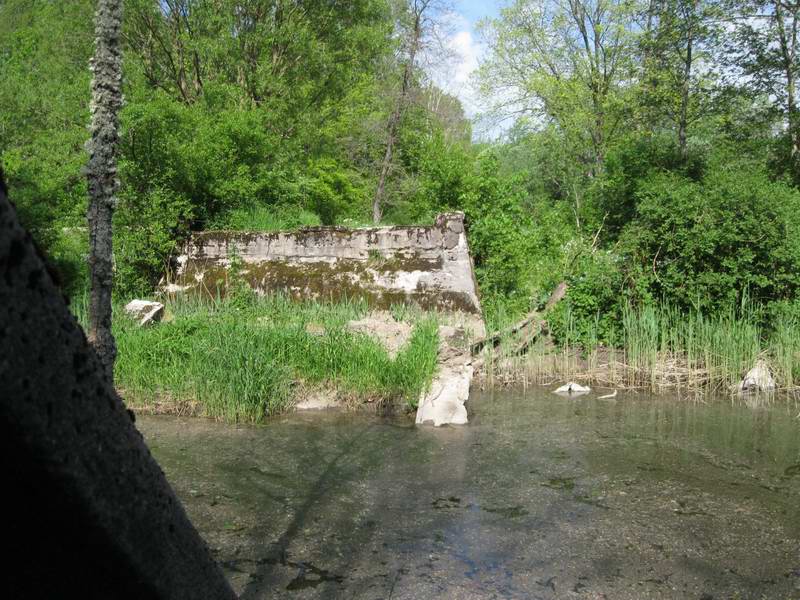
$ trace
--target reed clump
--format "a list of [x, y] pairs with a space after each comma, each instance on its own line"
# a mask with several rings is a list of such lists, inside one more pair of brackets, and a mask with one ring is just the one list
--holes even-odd
[[115, 370], [116, 383], [128, 405], [158, 412], [192, 412], [232, 422], [258, 422], [269, 415], [288, 410], [299, 395], [318, 390], [357, 402], [401, 403], [414, 408], [421, 393], [429, 386], [435, 370], [438, 347], [438, 325], [434, 317], [421, 316], [415, 320], [410, 342], [392, 359], [379, 341], [365, 334], [348, 330], [347, 322], [367, 314], [366, 304], [357, 302], [331, 303], [311, 302], [296, 303], [282, 296], [233, 296], [225, 300], [179, 299], [167, 303], [165, 320], [155, 326], [142, 328], [126, 317], [120, 305], [115, 312], [114, 332], [119, 350]]
[[710, 316], [697, 312], [687, 312], [668, 305], [623, 308], [617, 338], [621, 342], [614, 347], [604, 346], [592, 332], [577, 334], [567, 311], [565, 331], [557, 341], [542, 335], [524, 356], [509, 356], [506, 349], [514, 344], [502, 344], [489, 359], [493, 376], [504, 383], [548, 383], [559, 380], [575, 379], [613, 387], [638, 389], [656, 392], [675, 389], [699, 393], [723, 392], [733, 390], [759, 359], [767, 362], [780, 390], [795, 391], [800, 383], [800, 325], [796, 317], [782, 316], [768, 324], [762, 311], [750, 304]]

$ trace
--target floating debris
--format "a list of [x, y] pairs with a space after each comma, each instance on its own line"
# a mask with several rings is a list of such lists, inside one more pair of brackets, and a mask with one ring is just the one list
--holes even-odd
[[554, 393], [558, 394], [575, 395], [590, 393], [591, 389], [587, 387], [574, 382], [570, 382], [555, 390]]

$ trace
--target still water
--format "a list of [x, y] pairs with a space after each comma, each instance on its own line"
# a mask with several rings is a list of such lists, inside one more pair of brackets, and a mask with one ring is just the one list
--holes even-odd
[[406, 419], [384, 419], [372, 415], [330, 412], [285, 415], [262, 426], [233, 426], [196, 419], [138, 416], [137, 424], [196, 525], [242, 598], [632, 598], [800, 598], [800, 407], [783, 400], [754, 408], [726, 399], [701, 403], [679, 398], [621, 395], [610, 401], [587, 396], [570, 400], [536, 389], [472, 394], [469, 404], [471, 424], [460, 428], [417, 428]]

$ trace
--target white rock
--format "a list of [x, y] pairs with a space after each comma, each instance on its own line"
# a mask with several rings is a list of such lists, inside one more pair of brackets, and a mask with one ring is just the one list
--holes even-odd
[[574, 382], [570, 382], [555, 390], [554, 393], [560, 394], [575, 395], [585, 394], [590, 392], [592, 390], [588, 387], [584, 386]]
[[158, 302], [137, 299], [130, 302], [125, 306], [126, 313], [134, 319], [138, 320], [139, 326], [143, 326], [160, 321], [164, 313], [164, 305]]
[[429, 391], [423, 395], [420, 401], [416, 417], [416, 424], [432, 423], [437, 427], [447, 424], [455, 424], [460, 425], [467, 424], [468, 418], [465, 403], [469, 396], [470, 385], [473, 374], [473, 368], [471, 364], [463, 364], [459, 365], [443, 365], [434, 380]]
[[739, 393], [758, 392], [765, 392], [774, 391], [776, 385], [769, 368], [768, 364], [763, 360], [758, 360], [755, 365], [746, 375], [738, 387]]

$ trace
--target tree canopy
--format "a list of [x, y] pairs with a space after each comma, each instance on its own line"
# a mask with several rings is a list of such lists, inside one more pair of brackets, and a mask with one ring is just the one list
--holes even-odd
[[[558, 281], [569, 280], [572, 318], [612, 322], [626, 303], [666, 302], [687, 309], [713, 311], [748, 298], [786, 311], [797, 305], [800, 252], [800, 122], [796, 100], [798, 1], [771, 0], [515, 0], [480, 26], [487, 49], [474, 81], [492, 115], [512, 123], [499, 140], [478, 140], [459, 100], [436, 86], [428, 68], [447, 54], [431, 52], [449, 12], [445, 4], [415, 0], [125, 0], [119, 208], [114, 216], [116, 292], [123, 296], [151, 291], [169, 267], [176, 247], [191, 231], [213, 228], [274, 229], [316, 224], [362, 225], [379, 216], [384, 223], [426, 223], [442, 210], [464, 210], [486, 311], [497, 323], [541, 305]], [[0, 5], [0, 156], [25, 224], [62, 270], [71, 293], [79, 293], [85, 281], [86, 156], [93, 1], [39, 2], [8, 0]]]

